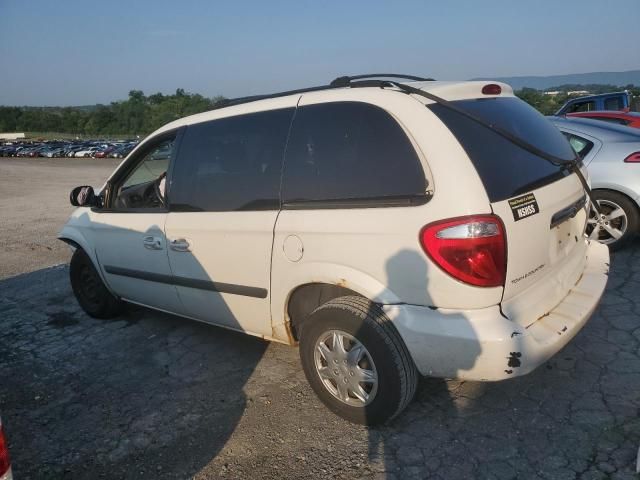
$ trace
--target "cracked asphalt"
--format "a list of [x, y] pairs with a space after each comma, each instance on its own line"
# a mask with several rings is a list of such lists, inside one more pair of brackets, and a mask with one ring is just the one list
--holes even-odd
[[81, 311], [70, 290], [67, 265], [43, 268], [0, 280], [0, 412], [7, 432], [15, 479], [66, 478], [289, 478], [462, 479], [475, 478], [606, 479], [640, 479], [634, 472], [640, 437], [640, 241], [612, 257], [610, 280], [600, 306], [583, 331], [553, 359], [528, 376], [497, 383], [422, 380], [414, 403], [390, 425], [373, 429], [349, 424], [330, 413], [316, 398], [303, 376], [296, 349], [142, 308], [131, 307], [120, 318], [108, 321], [91, 319]]

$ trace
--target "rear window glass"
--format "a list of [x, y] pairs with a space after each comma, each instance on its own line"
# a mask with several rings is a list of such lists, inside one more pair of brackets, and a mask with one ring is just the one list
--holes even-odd
[[283, 200], [285, 204], [342, 201], [367, 204], [392, 199], [410, 199], [425, 196], [426, 184], [424, 172], [417, 154], [405, 132], [392, 116], [379, 107], [359, 102], [337, 102], [299, 107], [296, 114], [286, 154], [283, 187]]
[[[501, 201], [541, 187], [569, 174], [567, 170], [553, 164], [517, 146], [474, 121], [440, 105], [436, 104], [428, 106], [443, 121], [456, 137], [471, 159], [484, 185], [491, 202]], [[564, 160], [575, 160], [575, 154], [566, 139], [554, 125], [526, 103], [514, 97], [500, 98], [465, 100], [453, 102], [458, 107], [486, 121], [507, 131], [543, 151]]]

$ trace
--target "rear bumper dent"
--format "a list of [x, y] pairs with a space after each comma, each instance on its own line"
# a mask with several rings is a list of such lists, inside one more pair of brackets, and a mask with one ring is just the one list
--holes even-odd
[[458, 311], [441, 309], [435, 310], [420, 306], [404, 305], [388, 305], [383, 308], [400, 333], [421, 375], [487, 381], [496, 381], [527, 374], [556, 354], [581, 330], [595, 310], [606, 287], [609, 265], [609, 252], [606, 246], [593, 242], [587, 247], [587, 262], [581, 277], [564, 298], [554, 309], [537, 319], [507, 319], [502, 316], [498, 306], [475, 310]]

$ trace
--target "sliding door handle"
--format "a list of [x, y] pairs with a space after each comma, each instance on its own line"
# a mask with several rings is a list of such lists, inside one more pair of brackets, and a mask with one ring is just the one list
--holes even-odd
[[143, 239], [143, 244], [145, 248], [152, 250], [162, 250], [163, 248], [162, 243], [162, 239], [159, 237], [149, 236], [145, 236]]
[[178, 238], [180, 239], [171, 240], [170, 245], [171, 250], [178, 252], [189, 252], [190, 250], [190, 246], [189, 241], [183, 238]]

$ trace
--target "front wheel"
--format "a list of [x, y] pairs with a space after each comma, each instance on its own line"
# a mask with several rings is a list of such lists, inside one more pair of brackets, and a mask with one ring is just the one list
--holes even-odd
[[112, 295], [106, 287], [88, 255], [80, 248], [75, 250], [70, 263], [70, 278], [72, 289], [82, 309], [90, 316], [95, 318], [106, 319], [115, 317], [123, 310], [124, 302]]
[[418, 375], [416, 368], [397, 330], [379, 306], [361, 297], [345, 296], [330, 301], [317, 308], [302, 325], [300, 336], [300, 355], [303, 368], [307, 379], [317, 395], [330, 410], [349, 421], [367, 425], [381, 424], [397, 416], [411, 401], [416, 391]]
[[599, 216], [592, 210], [587, 226], [586, 232], [590, 239], [598, 241], [609, 246], [610, 250], [615, 251], [621, 249], [631, 241], [637, 233], [640, 221], [637, 207], [625, 196], [619, 193], [610, 191], [593, 191], [594, 195], [599, 205], [601, 212]]

